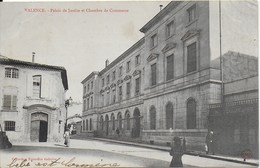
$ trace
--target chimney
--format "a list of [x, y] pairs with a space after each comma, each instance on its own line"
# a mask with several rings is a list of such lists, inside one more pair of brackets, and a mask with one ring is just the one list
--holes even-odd
[[163, 7], [163, 5], [159, 5], [160, 9], [160, 12]]
[[35, 52], [32, 52], [32, 63], [36, 62], [35, 61]]
[[106, 68], [109, 64], [109, 60], [107, 58], [105, 62], [105, 66]]

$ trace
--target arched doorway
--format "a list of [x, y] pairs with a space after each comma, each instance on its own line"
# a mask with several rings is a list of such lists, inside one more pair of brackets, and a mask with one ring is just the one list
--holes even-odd
[[36, 142], [47, 142], [48, 130], [48, 115], [44, 113], [40, 112], [36, 112], [36, 113], [31, 114], [31, 122], [30, 137], [31, 141]]
[[109, 118], [107, 114], [105, 117], [105, 124], [106, 136], [108, 136], [109, 128]]
[[133, 113], [134, 119], [133, 128], [132, 133], [132, 137], [140, 137], [140, 125], [141, 127], [140, 120], [140, 112], [138, 108], [137, 107], [134, 111], [134, 115]]

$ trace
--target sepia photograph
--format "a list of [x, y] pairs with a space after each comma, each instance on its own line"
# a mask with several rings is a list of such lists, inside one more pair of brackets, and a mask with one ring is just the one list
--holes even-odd
[[258, 0], [235, 1], [233, 0], [175, 1], [118, 1], [22, 1], [0, 2], [0, 168], [94, 168], [107, 167], [111, 168], [130, 167], [135, 168], [139, 167], [156, 168], [165, 167], [206, 168], [240, 168], [259, 167], [258, 60], [258, 21]]

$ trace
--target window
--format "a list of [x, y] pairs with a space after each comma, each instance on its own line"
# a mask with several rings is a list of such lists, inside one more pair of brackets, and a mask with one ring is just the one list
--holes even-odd
[[131, 61], [128, 61], [126, 65], [126, 71], [129, 72], [131, 68], [130, 69], [130, 65]]
[[118, 127], [121, 131], [122, 127], [122, 116], [120, 111], [117, 116], [118, 122]]
[[135, 82], [136, 84], [135, 90], [135, 94], [138, 95], [140, 94], [140, 78], [136, 78]]
[[83, 120], [83, 131], [85, 131], [85, 120]]
[[157, 85], [156, 84], [156, 63], [155, 63], [151, 65], [151, 86]]
[[107, 97], [106, 101], [107, 99], [106, 105], [109, 105], [110, 103], [110, 92], [107, 92]]
[[84, 93], [86, 93], [86, 86], [84, 86]]
[[91, 108], [93, 108], [93, 97], [91, 97]]
[[156, 110], [154, 106], [152, 106], [150, 110], [150, 128], [151, 130], [155, 130], [156, 128]]
[[110, 80], [110, 75], [107, 75], [107, 86], [109, 84]]
[[174, 21], [172, 21], [166, 25], [166, 37], [168, 37], [172, 36], [175, 32], [175, 30]]
[[188, 19], [189, 23], [195, 20], [196, 18], [196, 5], [194, 5], [187, 10], [188, 14]]
[[128, 100], [130, 97], [130, 82], [129, 82], [127, 83], [126, 84], [126, 96]]
[[90, 89], [89, 84], [86, 86], [88, 86], [87, 89], [88, 92]]
[[194, 99], [192, 98], [188, 100], [187, 103], [187, 129], [195, 129], [196, 127], [196, 103]]
[[104, 78], [102, 80], [102, 87], [104, 87], [105, 83]]
[[119, 77], [122, 76], [123, 68], [121, 65], [119, 68]]
[[19, 78], [19, 70], [14, 68], [5, 68], [5, 77], [8, 78]]
[[91, 81], [91, 89], [93, 89], [93, 81]]
[[41, 76], [39, 75], [35, 75], [37, 76], [33, 76], [33, 97], [35, 97], [40, 98], [41, 94]]
[[88, 119], [86, 119], [86, 130], [88, 130]]
[[119, 98], [118, 96], [120, 102], [122, 99], [122, 86], [119, 86]]
[[16, 110], [17, 108], [17, 96], [15, 95], [4, 95], [3, 106], [3, 110]]
[[167, 57], [167, 69], [166, 80], [170, 80], [173, 79], [174, 75], [174, 57], [175, 56], [171, 55]]
[[85, 112], [86, 108], [86, 100], [84, 98], [83, 103], [83, 109]]
[[112, 80], [114, 81], [116, 77], [116, 71], [113, 71], [112, 76]]
[[172, 128], [173, 130], [173, 107], [172, 103], [168, 103], [166, 106], [166, 129], [168, 129]]
[[103, 93], [102, 95], [102, 106], [106, 105], [105, 104], [105, 97]]
[[140, 64], [140, 55], [137, 55], [135, 58], [135, 64], [136, 66]]
[[103, 116], [100, 117], [100, 123], [101, 129], [103, 132], [104, 127], [104, 123]]
[[112, 126], [112, 130], [115, 130], [115, 117], [113, 113], [111, 114]]
[[150, 47], [152, 48], [156, 46], [157, 46], [157, 34], [153, 34], [155, 35], [151, 36]]
[[6, 121], [4, 122], [5, 126], [5, 131], [15, 131], [15, 121]]
[[130, 130], [130, 115], [128, 110], [126, 113], [125, 119], [126, 117], [126, 129], [129, 130]]
[[92, 130], [92, 119], [90, 117], [89, 122], [90, 122], [89, 125], [89, 130]]
[[112, 102], [115, 103], [116, 101], [116, 90], [115, 89], [111, 92], [113, 93], [112, 97], [113, 95]]
[[88, 111], [89, 107], [89, 98], [87, 98], [87, 108], [86, 108]]
[[187, 46], [187, 73], [189, 73], [195, 71], [196, 71], [197, 67], [197, 58], [196, 58], [197, 56], [196, 51], [197, 53], [196, 48], [196, 42], [192, 43], [191, 45]]

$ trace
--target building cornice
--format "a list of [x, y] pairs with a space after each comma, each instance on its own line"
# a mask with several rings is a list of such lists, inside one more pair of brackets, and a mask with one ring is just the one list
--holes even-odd
[[81, 83], [83, 84], [87, 81], [94, 76], [99, 74], [99, 72], [98, 71], [94, 71], [84, 79]]
[[181, 2], [182, 4], [182, 1], [171, 1], [169, 4], [156, 15], [147, 23], [139, 30], [143, 33], [146, 33], [149, 29], [157, 23], [164, 17], [171, 12], [172, 12], [172, 10], [176, 8]]

